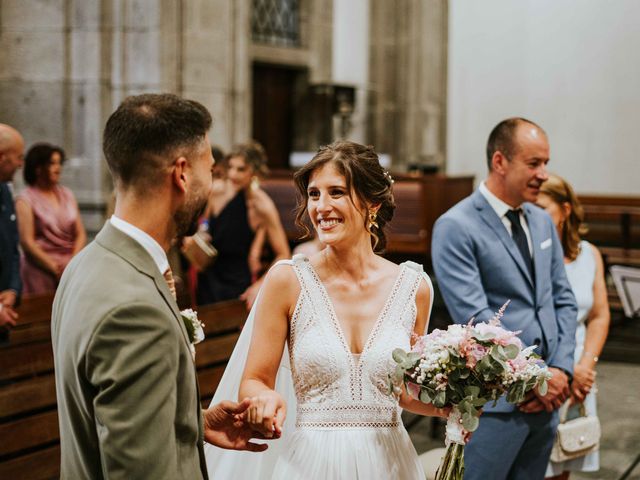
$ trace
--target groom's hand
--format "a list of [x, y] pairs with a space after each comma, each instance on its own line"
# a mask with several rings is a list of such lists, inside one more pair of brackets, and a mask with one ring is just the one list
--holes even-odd
[[225, 449], [242, 450], [246, 450], [254, 452], [261, 452], [267, 449], [268, 445], [261, 443], [256, 443], [249, 441], [253, 438], [264, 439], [265, 437], [261, 433], [254, 431], [250, 424], [244, 420], [247, 408], [252, 404], [248, 398], [239, 403], [228, 401], [223, 401], [204, 411], [204, 415], [205, 441], [211, 444]]

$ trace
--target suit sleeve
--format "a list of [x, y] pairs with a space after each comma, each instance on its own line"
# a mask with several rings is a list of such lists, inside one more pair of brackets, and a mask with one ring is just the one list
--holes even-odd
[[434, 227], [432, 245], [432, 260], [437, 282], [452, 319], [456, 323], [467, 324], [472, 317], [479, 321], [487, 321], [495, 314], [489, 307], [480, 274], [473, 241], [468, 232], [456, 220], [446, 217], [440, 217]]
[[563, 250], [555, 228], [549, 217], [550, 228], [552, 236], [552, 254], [551, 275], [553, 300], [558, 330], [558, 345], [552, 357], [548, 359], [548, 365], [559, 368], [573, 375], [575, 340], [575, 334], [577, 323], [577, 307], [576, 300], [566, 275]]
[[180, 478], [174, 427], [177, 404], [176, 384], [180, 338], [176, 336], [173, 318], [169, 318], [165, 312], [147, 304], [135, 304], [115, 309], [101, 321], [88, 346], [86, 363], [87, 377], [97, 391], [94, 400], [94, 414], [100, 449], [103, 477], [111, 479], [152, 478]]
[[[2, 259], [7, 265], [0, 265], [0, 269], [7, 268], [7, 274], [2, 274], [7, 283], [2, 290], [14, 290], [18, 297], [18, 303], [22, 290], [22, 283], [20, 273], [20, 268], [19, 237], [18, 233], [17, 220], [15, 220], [1, 226], [6, 230], [4, 238], [9, 242], [5, 247], [9, 250], [4, 254]], [[15, 218], [15, 210], [14, 203], [9, 190], [4, 184], [0, 188], [0, 201], [7, 202], [5, 205], [8, 207], [8, 219], [12, 216]]]

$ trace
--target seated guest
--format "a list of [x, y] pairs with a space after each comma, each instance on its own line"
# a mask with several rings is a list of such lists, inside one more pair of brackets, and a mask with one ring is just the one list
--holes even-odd
[[[571, 404], [584, 403], [586, 415], [596, 416], [595, 367], [607, 337], [609, 328], [610, 318], [602, 257], [597, 248], [586, 241], [580, 239], [580, 235], [586, 233], [583, 223], [583, 210], [571, 186], [564, 179], [552, 174], [542, 186], [536, 203], [550, 214], [556, 226], [563, 248], [566, 273], [578, 305], [574, 375], [571, 387]], [[582, 472], [593, 472], [599, 469], [599, 452], [596, 451], [585, 456], [562, 463], [550, 462], [546, 473], [547, 477], [556, 480], [567, 480], [571, 471]]]
[[16, 199], [20, 241], [24, 254], [21, 267], [21, 273], [24, 293], [43, 293], [55, 290], [63, 270], [71, 259], [86, 244], [86, 236], [75, 197], [69, 189], [59, 184], [63, 164], [65, 160], [64, 151], [59, 147], [44, 143], [35, 144], [27, 153], [23, 172], [25, 182], [28, 186]]
[[262, 146], [255, 141], [234, 147], [225, 159], [226, 179], [222, 187], [214, 189], [208, 204], [208, 232], [211, 238], [211, 242], [219, 253], [215, 263], [198, 275], [197, 302], [201, 305], [229, 299], [242, 298], [250, 309], [258, 292], [262, 279], [252, 282], [252, 273], [249, 264], [249, 257], [256, 232], [264, 228], [266, 241], [272, 249], [276, 261], [290, 256], [289, 245], [276, 207], [270, 196], [259, 187], [258, 177], [266, 172], [267, 157]]

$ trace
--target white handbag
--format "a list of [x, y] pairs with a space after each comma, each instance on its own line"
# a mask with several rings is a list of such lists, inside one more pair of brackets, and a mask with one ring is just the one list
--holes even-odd
[[568, 400], [560, 409], [560, 421], [551, 454], [551, 460], [554, 462], [562, 462], [583, 456], [598, 450], [601, 433], [600, 423], [597, 416], [587, 416], [585, 410], [584, 403], [579, 404], [580, 412], [581, 416], [570, 420], [566, 420], [568, 410], [570, 409]]

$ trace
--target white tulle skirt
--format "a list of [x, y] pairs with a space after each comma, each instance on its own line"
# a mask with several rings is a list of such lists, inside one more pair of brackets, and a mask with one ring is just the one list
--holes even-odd
[[390, 428], [323, 429], [319, 430], [304, 428], [295, 430], [288, 440], [288, 445], [278, 459], [271, 478], [279, 480], [283, 479], [328, 480], [385, 479], [424, 480], [425, 475], [414, 447], [404, 427]]

